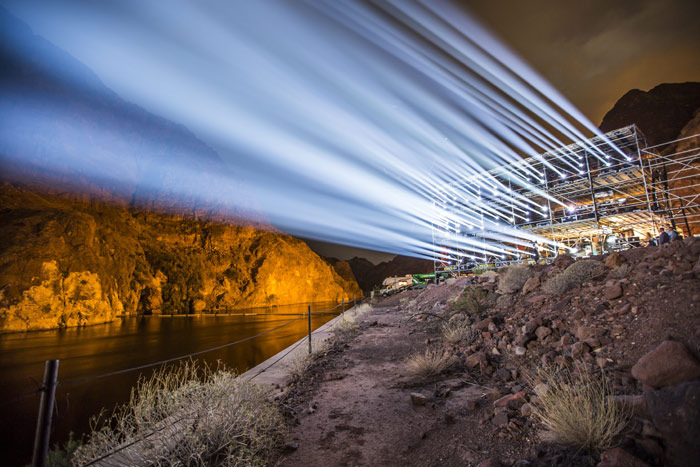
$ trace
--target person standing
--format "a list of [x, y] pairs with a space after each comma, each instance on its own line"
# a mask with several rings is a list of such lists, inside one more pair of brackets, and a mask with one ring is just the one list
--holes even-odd
[[658, 242], [657, 242], [659, 246], [670, 242], [669, 233], [668, 235], [667, 231], [662, 230], [661, 234], [659, 235]]
[[680, 239], [680, 235], [672, 225], [668, 225], [668, 229], [667, 230], [669, 237], [669, 242], [671, 242]]
[[646, 238], [647, 246], [656, 246], [656, 241], [649, 231], [646, 234]]
[[538, 263], [540, 257], [539, 254], [537, 243], [533, 241], [532, 244], [533, 252], [533, 256], [535, 263]]

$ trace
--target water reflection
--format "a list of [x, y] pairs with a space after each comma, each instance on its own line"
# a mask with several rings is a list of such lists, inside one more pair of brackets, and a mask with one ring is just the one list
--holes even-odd
[[[112, 323], [84, 328], [0, 335], [0, 403], [18, 394], [32, 391], [40, 386], [45, 359], [60, 359], [59, 382], [94, 376], [200, 351], [258, 334], [281, 325], [306, 312], [307, 305], [290, 306], [250, 310], [244, 316], [241, 309], [234, 315], [203, 315], [198, 317], [170, 316], [134, 317], [116, 320]], [[59, 388], [57, 392], [57, 409], [51, 443], [64, 442], [70, 430], [79, 435], [88, 429], [89, 418], [105, 407], [111, 410], [116, 403], [128, 400], [131, 388], [140, 375], [150, 375], [154, 369], [150, 368]], [[307, 333], [307, 322], [305, 318], [255, 339], [200, 355], [196, 358], [215, 365], [218, 360], [241, 372], [261, 362], [295, 342]], [[38, 401], [38, 396], [1, 408], [0, 440], [5, 465], [18, 465], [30, 461]], [[316, 328], [333, 318], [332, 314], [312, 316], [312, 328]], [[312, 311], [329, 308], [335, 304], [314, 304]]]

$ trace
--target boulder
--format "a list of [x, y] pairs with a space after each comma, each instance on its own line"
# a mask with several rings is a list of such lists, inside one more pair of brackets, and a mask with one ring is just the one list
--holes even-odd
[[552, 334], [552, 330], [549, 327], [541, 326], [536, 329], [535, 333], [538, 339], [541, 340], [545, 339], [548, 336]]
[[488, 360], [486, 354], [483, 352], [478, 352], [469, 356], [466, 360], [466, 364], [467, 368], [472, 369], [476, 368], [477, 366], [484, 367], [488, 364]]
[[523, 295], [527, 294], [537, 289], [540, 285], [540, 278], [537, 276], [533, 276], [527, 280], [523, 286], [522, 291]]
[[512, 405], [518, 401], [524, 398], [525, 394], [525, 391], [519, 391], [518, 393], [512, 394], [507, 395], [500, 398], [494, 402], [494, 407], [506, 407]]
[[614, 269], [627, 262], [626, 258], [618, 252], [611, 252], [606, 258], [604, 262], [605, 266], [610, 269]]
[[555, 258], [554, 262], [554, 266], [559, 268], [561, 269], [565, 269], [569, 266], [575, 262], [575, 261], [570, 255], [566, 254], [560, 254]]
[[607, 300], [613, 300], [618, 298], [622, 296], [623, 292], [622, 285], [619, 283], [615, 283], [605, 289], [604, 294], [604, 298]]
[[700, 378], [700, 363], [681, 342], [667, 340], [641, 358], [633, 367], [631, 371], [633, 376], [643, 384], [654, 387], [664, 387], [695, 379]]
[[666, 446], [667, 464], [683, 467], [697, 466], [700, 458], [700, 403], [700, 380], [667, 387], [656, 391], [648, 391], [645, 395], [648, 410], [654, 424], [662, 436]]
[[583, 342], [578, 342], [573, 344], [571, 348], [571, 354], [572, 358], [582, 358], [585, 354], [589, 353], [591, 349], [590, 349], [589, 345]]

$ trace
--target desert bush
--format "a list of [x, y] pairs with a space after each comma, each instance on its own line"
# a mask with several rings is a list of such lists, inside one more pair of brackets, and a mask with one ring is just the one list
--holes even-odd
[[356, 317], [352, 314], [348, 312], [342, 315], [335, 323], [332, 328], [332, 332], [333, 331], [336, 338], [343, 340], [350, 338], [356, 334], [359, 326]]
[[461, 319], [463, 315], [454, 315], [446, 322], [441, 326], [441, 330], [443, 337], [448, 343], [453, 344], [463, 341], [471, 343], [475, 336], [475, 332], [473, 331], [469, 320]]
[[470, 314], [477, 314], [487, 309], [492, 305], [493, 293], [479, 286], [467, 286], [462, 292], [460, 296], [451, 305], [452, 311], [462, 312]]
[[290, 372], [293, 377], [297, 379], [301, 379], [307, 374], [313, 363], [321, 357], [325, 355], [328, 350], [330, 345], [327, 339], [319, 341], [317, 340], [312, 341], [312, 352], [310, 355], [304, 346], [303, 351], [298, 352], [295, 357], [291, 360], [290, 367]]
[[546, 293], [558, 295], [563, 293], [581, 284], [605, 273], [607, 268], [602, 262], [594, 260], [579, 260], [569, 266], [561, 273], [548, 279], [544, 284], [542, 288]]
[[74, 459], [75, 453], [83, 443], [79, 440], [74, 439], [74, 434], [71, 430], [69, 434], [69, 438], [62, 448], [57, 444], [55, 445], [53, 450], [48, 451], [47, 455], [46, 464], [50, 467], [70, 467], [75, 465]]
[[610, 382], [604, 374], [596, 377], [588, 370], [581, 367], [575, 377], [569, 370], [558, 368], [540, 368], [537, 373], [537, 379], [546, 385], [546, 389], [540, 391], [537, 400], [534, 404], [534, 413], [545, 428], [544, 439], [592, 451], [601, 452], [613, 445], [616, 436], [622, 431], [630, 417], [630, 409], [623, 405], [616, 403]]
[[515, 293], [521, 290], [527, 280], [533, 276], [533, 272], [529, 265], [518, 264], [505, 268], [503, 272], [499, 274], [498, 292], [502, 294], [508, 294]]
[[186, 362], [174, 367], [166, 367], [158, 371], [150, 378], [140, 380], [136, 388], [132, 389], [130, 402], [117, 408], [111, 416], [94, 418], [87, 442], [75, 452], [75, 462], [80, 465], [116, 451], [121, 447], [127, 447], [108, 459], [109, 463], [137, 465], [261, 465], [267, 462], [283, 441], [284, 420], [277, 406], [268, 400], [268, 392], [258, 385], [240, 378], [223, 367], [215, 371], [199, 366], [194, 362]]
[[364, 303], [354, 307], [346, 313], [354, 315], [355, 317], [359, 317], [364, 316], [370, 313], [373, 309], [372, 305], [365, 303]]
[[406, 366], [409, 373], [416, 376], [427, 377], [437, 375], [441, 373], [451, 366], [452, 362], [451, 356], [443, 349], [431, 348], [427, 348], [424, 353], [415, 353], [409, 356], [406, 362]]

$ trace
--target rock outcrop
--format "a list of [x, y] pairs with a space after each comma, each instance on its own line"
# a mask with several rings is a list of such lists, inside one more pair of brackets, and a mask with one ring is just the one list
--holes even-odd
[[640, 128], [647, 138], [648, 144], [653, 145], [674, 140], [684, 127], [693, 117], [696, 111], [700, 106], [700, 82], [689, 82], [685, 83], [667, 83], [661, 84], [646, 92], [636, 89], [630, 90], [618, 100], [612, 109], [604, 117], [599, 129], [605, 132], [614, 130], [628, 125], [635, 124]]
[[118, 314], [225, 312], [233, 309], [323, 301], [350, 300], [361, 292], [355, 281], [344, 279], [300, 240], [272, 230], [260, 230], [250, 226], [222, 224], [156, 214], [151, 212], [105, 205], [89, 205], [39, 194], [6, 183], [0, 189], [0, 200], [3, 208], [0, 212], [0, 332], [55, 328], [108, 322]]

